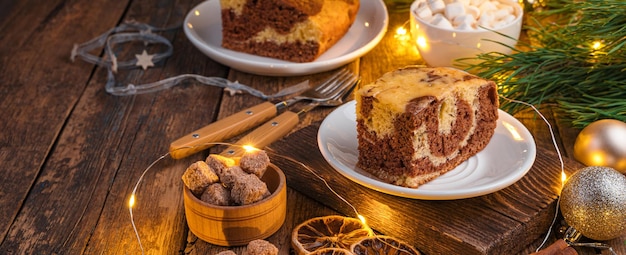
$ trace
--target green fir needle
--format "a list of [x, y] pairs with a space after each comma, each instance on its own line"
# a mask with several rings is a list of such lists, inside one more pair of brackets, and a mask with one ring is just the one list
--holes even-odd
[[[546, 104], [555, 105], [557, 111], [561, 111], [565, 119], [571, 121], [574, 127], [582, 128], [597, 120], [604, 119], [616, 119], [626, 123], [626, 0], [545, 0], [542, 6], [527, 14], [527, 23], [524, 27], [529, 39], [518, 42], [518, 48], [509, 54], [491, 53], [481, 54], [475, 58], [483, 61], [476, 64], [468, 64], [460, 60], [467, 70], [485, 78], [493, 80], [499, 84], [499, 93], [505, 97], [527, 102], [535, 105]], [[512, 114], [521, 109], [521, 105], [502, 101], [502, 108]]]

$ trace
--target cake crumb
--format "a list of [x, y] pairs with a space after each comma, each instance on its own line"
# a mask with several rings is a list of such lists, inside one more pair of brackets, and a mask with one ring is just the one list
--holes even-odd
[[259, 239], [252, 241], [248, 243], [246, 251], [246, 255], [277, 255], [279, 250], [276, 246], [269, 242], [265, 240]]
[[269, 191], [266, 184], [262, 181], [255, 175], [251, 174], [245, 174], [236, 178], [232, 187], [231, 193], [231, 197], [235, 204], [242, 205], [252, 204], [253, 203], [261, 200], [266, 197], [270, 195]]
[[213, 183], [204, 191], [200, 199], [205, 202], [215, 205], [223, 206], [227, 206], [231, 204], [231, 198], [230, 191], [220, 183]]
[[270, 163], [270, 160], [267, 154], [264, 150], [253, 150], [255, 151], [248, 152], [241, 157], [240, 161], [240, 165], [243, 170], [248, 173], [253, 174], [259, 177], [262, 177]]
[[211, 184], [219, 181], [219, 177], [210, 168], [204, 161], [197, 161], [189, 166], [183, 174], [182, 179], [185, 185], [190, 189], [192, 193], [198, 197], [202, 194], [207, 187]]

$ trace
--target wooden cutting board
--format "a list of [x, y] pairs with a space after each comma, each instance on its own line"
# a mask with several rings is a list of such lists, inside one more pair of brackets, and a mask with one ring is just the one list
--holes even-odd
[[[561, 175], [560, 164], [557, 157], [553, 152], [538, 147], [537, 159], [530, 171], [518, 182], [500, 191], [479, 197], [457, 200], [435, 201], [404, 198], [379, 192], [354, 183], [337, 172], [326, 162], [319, 151], [316, 138], [319, 122], [300, 130], [271, 145], [269, 149], [281, 155], [287, 155], [307, 165], [328, 183], [336, 193], [348, 201], [354, 209], [329, 190], [323, 182], [303, 166], [285, 159], [271, 159], [286, 173], [288, 186], [348, 216], [356, 216], [355, 210], [366, 218], [368, 225], [378, 232], [405, 240], [426, 254], [514, 254], [529, 246], [535, 241], [544, 237], [554, 216], [559, 191], [561, 187]], [[574, 161], [566, 161], [566, 171], [568, 175], [584, 166]]]

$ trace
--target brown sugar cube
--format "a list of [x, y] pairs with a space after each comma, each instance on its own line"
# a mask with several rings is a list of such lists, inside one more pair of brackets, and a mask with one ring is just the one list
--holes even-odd
[[191, 191], [195, 195], [199, 197], [208, 186], [213, 183], [219, 181], [219, 177], [209, 167], [204, 161], [197, 161], [189, 166], [183, 174], [182, 179], [184, 183]]
[[279, 250], [276, 246], [269, 242], [265, 240], [259, 239], [252, 241], [248, 243], [246, 251], [246, 255], [277, 255]]
[[209, 185], [202, 194], [201, 200], [210, 204], [222, 206], [227, 206], [231, 204], [230, 191], [220, 183], [214, 183]]
[[235, 204], [242, 205], [252, 204], [253, 203], [261, 200], [266, 197], [270, 195], [269, 191], [266, 184], [262, 181], [255, 175], [251, 174], [244, 174], [243, 176], [239, 176], [236, 178], [231, 190], [231, 197]]
[[220, 181], [228, 188], [232, 188], [236, 179], [241, 176], [248, 175], [238, 166], [233, 166], [224, 169], [219, 176]]
[[243, 155], [240, 160], [240, 165], [243, 170], [248, 173], [257, 175], [258, 177], [262, 177], [266, 170], [270, 162], [270, 160], [267, 154], [264, 150], [253, 150], [255, 151], [248, 152]]
[[210, 168], [214, 170], [214, 172], [220, 175], [222, 171], [227, 168], [236, 165], [236, 163], [234, 159], [215, 154], [210, 154], [205, 160], [207, 164]]

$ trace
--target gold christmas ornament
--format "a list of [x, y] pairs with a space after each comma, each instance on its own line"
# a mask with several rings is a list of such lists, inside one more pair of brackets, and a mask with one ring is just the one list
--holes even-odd
[[607, 167], [594, 166], [581, 169], [572, 175], [565, 183], [561, 193], [560, 207], [566, 223], [587, 237], [596, 240], [609, 240], [620, 236], [626, 233], [626, 176], [622, 174], [614, 169]]
[[591, 123], [580, 132], [575, 142], [574, 149], [574, 157], [579, 161], [588, 166], [603, 166], [610, 167], [626, 175], [626, 123], [612, 119], [605, 119]]

